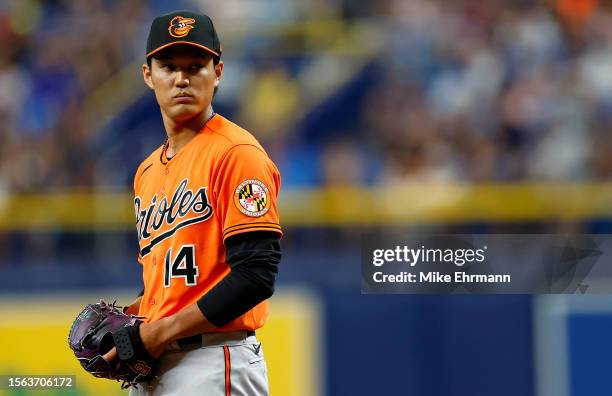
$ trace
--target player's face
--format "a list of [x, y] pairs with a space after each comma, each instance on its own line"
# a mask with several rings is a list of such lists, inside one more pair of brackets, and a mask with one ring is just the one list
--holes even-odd
[[191, 45], [173, 45], [162, 51], [152, 59], [151, 68], [143, 64], [143, 76], [146, 84], [155, 92], [156, 98], [164, 115], [178, 122], [187, 121], [205, 113], [211, 104], [214, 90], [219, 84], [224, 64], [221, 62], [215, 66], [211, 55]]

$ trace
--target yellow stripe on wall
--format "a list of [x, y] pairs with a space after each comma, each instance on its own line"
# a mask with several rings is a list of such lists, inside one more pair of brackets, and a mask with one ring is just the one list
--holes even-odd
[[[560, 220], [580, 220], [593, 218], [612, 217], [612, 183], [574, 184], [540, 184], [536, 183], [463, 185], [459, 184], [416, 184], [392, 188], [357, 188], [286, 189], [282, 191], [279, 201], [282, 226], [351, 226], [453, 223], [499, 221], [510, 222]], [[97, 194], [79, 193], [51, 193], [43, 195], [28, 195], [10, 196], [0, 200], [0, 231], [39, 230], [53, 230], [57, 229], [90, 231], [129, 230], [136, 228], [131, 194], [122, 192], [106, 192]]]

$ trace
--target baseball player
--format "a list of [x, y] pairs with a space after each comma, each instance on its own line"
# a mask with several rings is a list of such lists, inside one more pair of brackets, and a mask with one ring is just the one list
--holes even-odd
[[[277, 208], [277, 197], [280, 186], [279, 171], [257, 140], [248, 132], [215, 112], [211, 103], [222, 77], [221, 45], [211, 19], [205, 15], [187, 11], [178, 11], [154, 18], [147, 41], [146, 62], [142, 67], [144, 82], [153, 90], [159, 105], [168, 139], [138, 166], [134, 179], [135, 207], [140, 251], [139, 260], [143, 270], [144, 289], [140, 296], [126, 311], [146, 317], [139, 329], [143, 346], [150, 355], [159, 359], [158, 378], [130, 391], [130, 395], [269, 395], [266, 362], [254, 332], [265, 324], [268, 314], [268, 298], [272, 295], [281, 253], [279, 239], [282, 235]], [[114, 348], [104, 356], [107, 361], [114, 362], [118, 354]]]

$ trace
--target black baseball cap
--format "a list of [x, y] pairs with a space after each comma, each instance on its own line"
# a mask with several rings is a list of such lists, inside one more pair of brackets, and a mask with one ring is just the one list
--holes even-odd
[[162, 15], [155, 18], [152, 23], [147, 41], [146, 56], [147, 59], [159, 51], [169, 46], [176, 44], [186, 44], [198, 47], [210, 53], [218, 60], [221, 56], [222, 48], [216, 31], [210, 17], [206, 15], [197, 13], [191, 11], [181, 10]]

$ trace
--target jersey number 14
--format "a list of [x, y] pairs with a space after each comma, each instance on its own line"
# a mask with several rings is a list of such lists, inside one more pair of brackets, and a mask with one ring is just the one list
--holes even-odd
[[165, 257], [164, 278], [164, 287], [170, 287], [171, 280], [174, 278], [184, 278], [185, 284], [188, 286], [193, 286], [197, 284], [198, 268], [195, 264], [195, 249], [194, 245], [183, 245], [176, 256], [172, 260], [172, 248], [168, 249]]

